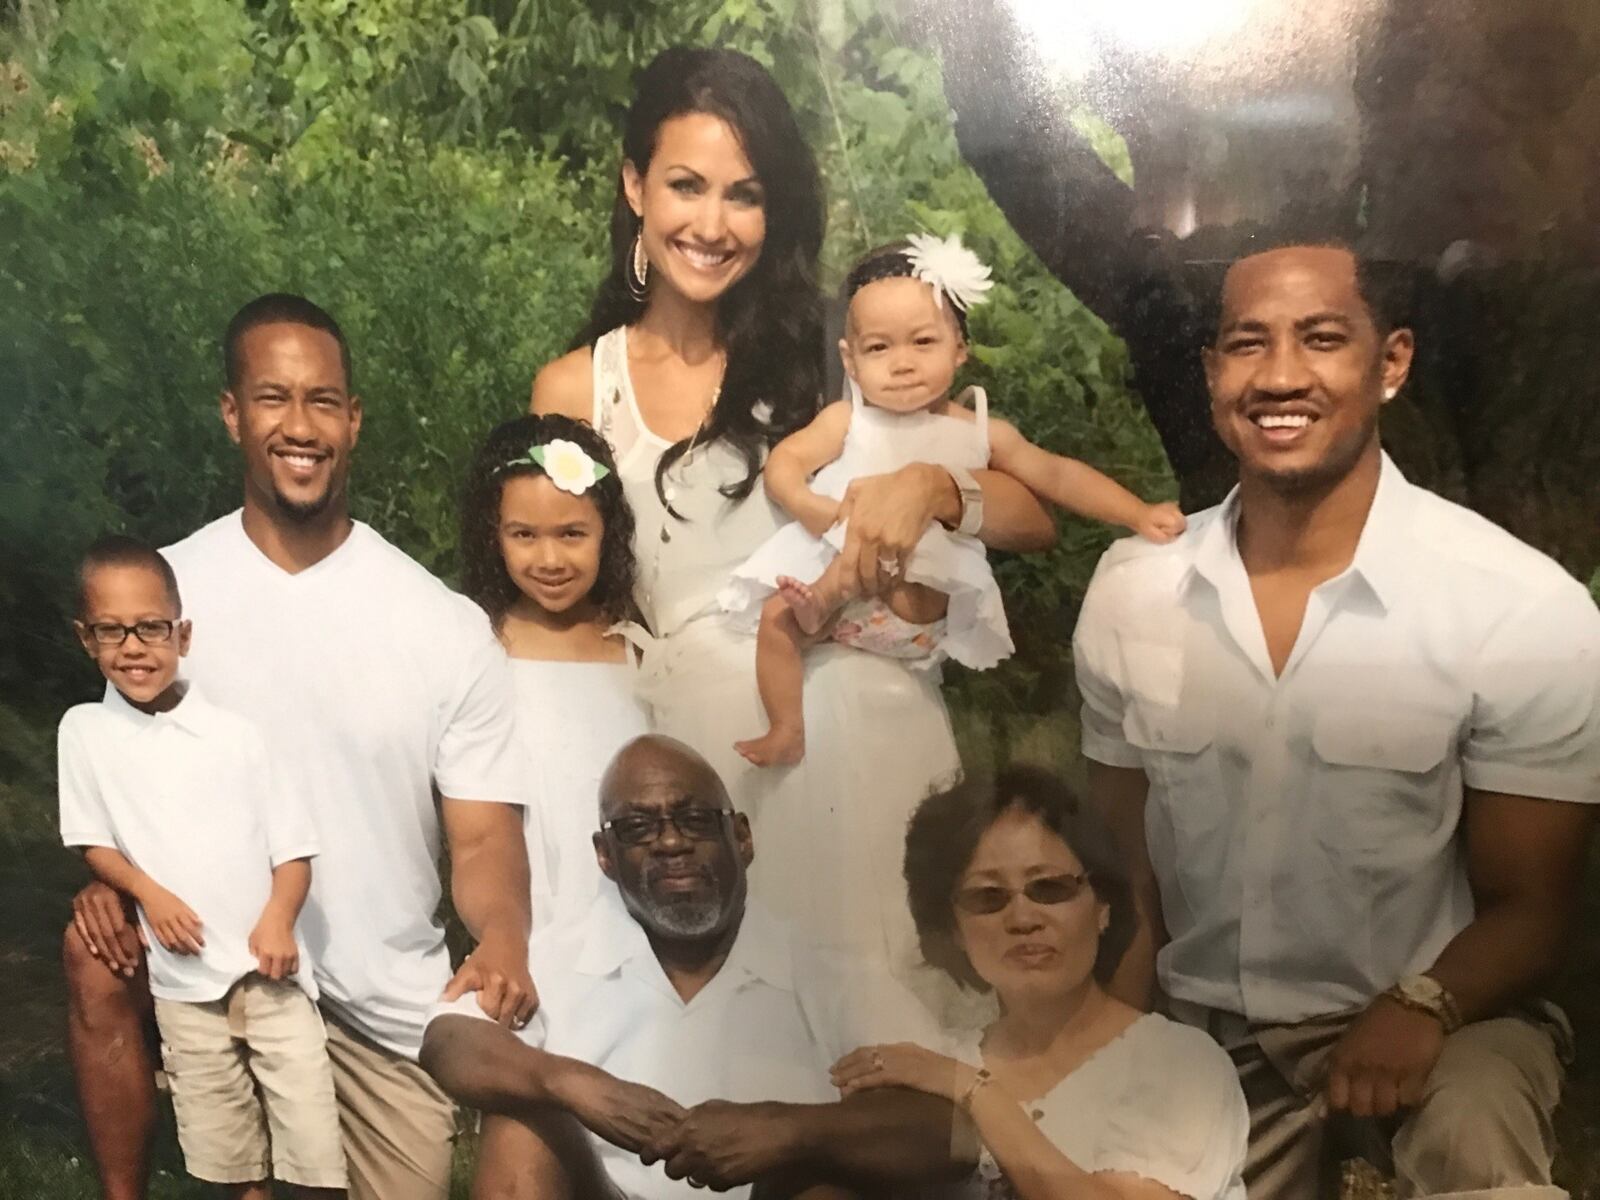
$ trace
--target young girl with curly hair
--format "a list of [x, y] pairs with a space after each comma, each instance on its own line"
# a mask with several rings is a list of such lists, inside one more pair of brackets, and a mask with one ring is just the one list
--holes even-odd
[[648, 729], [643, 708], [634, 699], [634, 669], [625, 643], [610, 630], [630, 615], [634, 575], [633, 520], [609, 449], [592, 427], [564, 416], [522, 416], [494, 428], [475, 457], [464, 500], [461, 544], [464, 591], [486, 611], [511, 660], [518, 698], [518, 732], [528, 756], [532, 802], [525, 812], [535, 930], [563, 910], [588, 905], [601, 880], [590, 839], [597, 826], [598, 778], [619, 747]]

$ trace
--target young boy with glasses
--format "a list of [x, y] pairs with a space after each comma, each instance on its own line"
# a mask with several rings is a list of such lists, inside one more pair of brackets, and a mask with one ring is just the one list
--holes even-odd
[[299, 1196], [344, 1195], [345, 1167], [331, 1073], [310, 965], [294, 928], [310, 883], [310, 859], [317, 851], [315, 830], [297, 796], [273, 785], [265, 744], [253, 724], [211, 705], [176, 673], [190, 641], [174, 574], [159, 552], [130, 538], [113, 536], [94, 543], [80, 566], [77, 636], [110, 685], [102, 702], [74, 706], [61, 721], [58, 739], [61, 832], [65, 845], [81, 847], [94, 875], [135, 899], [181, 1144], [190, 1174], [229, 1186], [227, 1195], [255, 1200], [270, 1197], [271, 1175], [293, 1184]]

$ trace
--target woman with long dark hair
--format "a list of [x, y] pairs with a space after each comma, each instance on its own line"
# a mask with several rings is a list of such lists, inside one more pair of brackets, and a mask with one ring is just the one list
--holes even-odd
[[[822, 646], [807, 663], [806, 713], [812, 751], [799, 767], [759, 770], [738, 757], [732, 743], [760, 724], [753, 637], [726, 625], [715, 599], [733, 569], [785, 519], [764, 493], [760, 471], [768, 449], [816, 413], [823, 381], [824, 329], [815, 271], [825, 223], [818, 171], [792, 111], [770, 74], [749, 57], [727, 50], [673, 48], [645, 67], [625, 125], [619, 181], [611, 225], [612, 265], [572, 351], [543, 368], [533, 385], [533, 410], [591, 421], [611, 445], [637, 523], [638, 603], [647, 627], [641, 687], [657, 729], [691, 744], [717, 768], [739, 808], [752, 816], [763, 851], [751, 877], [766, 903], [808, 924], [813, 935], [910, 966], [913, 939], [893, 875], [906, 818], [919, 798], [959, 767], [949, 722], [935, 682], [915, 677], [900, 663]], [[987, 504], [984, 537], [1008, 549], [1047, 545], [1053, 531], [1040, 505], [1014, 481], [984, 473], [963, 488], [943, 469], [917, 464], [896, 475], [894, 488], [863, 479], [850, 497], [848, 561], [870, 592], [884, 581], [879, 566], [904, 557], [935, 518], [954, 525]]]

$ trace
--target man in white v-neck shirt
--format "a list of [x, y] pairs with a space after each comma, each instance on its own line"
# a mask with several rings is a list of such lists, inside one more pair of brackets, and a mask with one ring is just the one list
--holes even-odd
[[596, 854], [608, 884], [585, 913], [569, 913], [534, 936], [529, 952], [541, 989], [541, 1009], [520, 1036], [484, 1020], [466, 998], [438, 1007], [428, 1027], [421, 1060], [453, 1096], [485, 1113], [474, 1193], [510, 1200], [685, 1200], [696, 1186], [813, 1200], [947, 1180], [973, 1165], [951, 1152], [956, 1110], [938, 1098], [896, 1089], [839, 1100], [829, 1067], [851, 1050], [883, 1041], [938, 1039], [921, 1007], [884, 976], [817, 951], [747, 896], [746, 868], [755, 854], [747, 822], [706, 760], [674, 739], [649, 734], [622, 747], [602, 778]]
[[1355, 1150], [1393, 1170], [1399, 1196], [1553, 1200], [1551, 1125], [1570, 1031], [1537, 991], [1564, 960], [1600, 786], [1600, 614], [1582, 586], [1555, 563], [1474, 514], [1408, 483], [1379, 448], [1378, 410], [1406, 382], [1412, 334], [1392, 321], [1372, 276], [1347, 247], [1291, 244], [1235, 262], [1224, 284], [1221, 324], [1205, 355], [1214, 424], [1239, 462], [1240, 484], [1220, 507], [1193, 516], [1188, 535], [1168, 547], [1125, 541], [1105, 553], [1086, 597], [1073, 645], [1093, 794], [1105, 805], [1145, 887], [1142, 934], [1118, 979], [1129, 999], [1145, 999], [1158, 981], [1177, 1016], [1209, 1029], [1233, 1055], [1253, 1116], [1246, 1184], [1253, 1200], [1331, 1195], [1341, 1157]]
[[[469, 993], [489, 1016], [513, 1025], [525, 1021], [536, 1002], [526, 963], [529, 881], [521, 830], [522, 774], [514, 740], [514, 707], [508, 670], [483, 613], [348, 513], [346, 481], [362, 421], [342, 332], [326, 313], [299, 297], [269, 294], [238, 312], [223, 339], [227, 382], [222, 418], [244, 459], [244, 506], [164, 551], [178, 577], [189, 617], [204, 631], [185, 671], [217, 705], [251, 719], [263, 733], [275, 768], [312, 814], [322, 851], [301, 925], [316, 967], [354, 1196], [383, 1200], [436, 1200], [448, 1191], [453, 1110], [416, 1061], [427, 1011], [443, 990]], [[148, 1002], [120, 898], [92, 888], [79, 901], [65, 949], [72, 1003], [69, 1040], [91, 1142], [107, 1197], [143, 1195], [154, 1109], [139, 1022]], [[437, 908], [442, 895], [436, 861], [445, 841], [450, 849], [454, 907], [479, 944], [453, 980]]]

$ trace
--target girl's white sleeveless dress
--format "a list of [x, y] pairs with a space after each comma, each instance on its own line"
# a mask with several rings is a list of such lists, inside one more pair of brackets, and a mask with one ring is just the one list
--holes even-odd
[[601, 775], [616, 752], [628, 741], [649, 731], [647, 714], [635, 695], [635, 669], [632, 663], [537, 661], [512, 658], [511, 667], [516, 690], [518, 739], [526, 758], [533, 800], [524, 810], [524, 830], [530, 865], [533, 930], [537, 931], [558, 915], [585, 910], [598, 893], [602, 881], [591, 839], [598, 826], [598, 788]]
[[[819, 470], [810, 485], [816, 493], [840, 500], [853, 479], [888, 473], [918, 462], [976, 470], [989, 465], [987, 397], [982, 388], [971, 388], [974, 419], [923, 411], [898, 413], [866, 404], [852, 380], [852, 408], [850, 422], [839, 457]], [[912, 661], [924, 667], [947, 657], [974, 669], [988, 669], [1013, 652], [1003, 602], [980, 541], [935, 525], [925, 532], [904, 566], [904, 578], [944, 593], [949, 599], [947, 614], [934, 637], [929, 655]], [[780, 574], [813, 582], [843, 549], [844, 525], [836, 525], [819, 539], [794, 520], [765, 541], [735, 572], [718, 599], [735, 623], [755, 629], [763, 603], [774, 592]], [[872, 607], [882, 602], [857, 600], [847, 611]]]
[[755, 856], [750, 875], [753, 893], [822, 944], [876, 957], [915, 986], [925, 976], [906, 902], [902, 868], [906, 821], [924, 795], [955, 780], [960, 764], [936, 672], [914, 673], [900, 662], [834, 645], [820, 645], [807, 655], [805, 686], [807, 757], [794, 767], [754, 768], [733, 749], [733, 742], [759, 734], [766, 726], [755, 682], [755, 637], [728, 622], [716, 599], [735, 568], [787, 521], [767, 498], [759, 479], [745, 500], [727, 500], [717, 489], [744, 477], [741, 457], [725, 444], [698, 445], [669, 471], [665, 490], [681, 521], [668, 514], [656, 492], [655, 467], [669, 443], [648, 429], [641, 417], [628, 373], [626, 331], [621, 327], [598, 338], [593, 351], [594, 424], [610, 444], [636, 521], [637, 601], [653, 636], [641, 636], [640, 691], [656, 731], [683, 740], [710, 761], [753, 826]]

